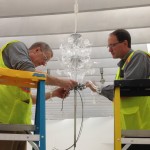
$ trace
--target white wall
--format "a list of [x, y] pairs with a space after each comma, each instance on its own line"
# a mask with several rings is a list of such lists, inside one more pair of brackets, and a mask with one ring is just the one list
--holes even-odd
[[[113, 122], [113, 117], [102, 117], [100, 118], [94, 118], [84, 119], [83, 128], [81, 135], [78, 142], [77, 143], [76, 150], [113, 150], [113, 137], [114, 137], [113, 133], [114, 127]], [[74, 130], [74, 123], [73, 119], [66, 119], [64, 120], [51, 120], [47, 121], [46, 125], [47, 125], [46, 137], [47, 139], [46, 146], [47, 144], [47, 150], [52, 150], [55, 148], [58, 150], [65, 150], [73, 144], [74, 138], [74, 134], [73, 136]], [[81, 120], [82, 119], [77, 119], [77, 133], [78, 135], [78, 130], [80, 126]], [[31, 149], [29, 145], [29, 150]], [[71, 148], [71, 150], [75, 149], [73, 148]]]

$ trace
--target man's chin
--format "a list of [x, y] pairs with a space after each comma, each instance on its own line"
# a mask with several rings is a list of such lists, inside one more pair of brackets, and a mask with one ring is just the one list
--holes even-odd
[[115, 58], [115, 55], [112, 55], [112, 58]]
[[114, 55], [112, 55], [113, 59], [116, 59], [119, 58]]

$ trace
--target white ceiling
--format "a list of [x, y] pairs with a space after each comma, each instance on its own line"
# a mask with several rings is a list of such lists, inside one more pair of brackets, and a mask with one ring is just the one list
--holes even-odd
[[[147, 45], [150, 41], [150, 1], [148, 0], [101, 0], [78, 0], [79, 8], [79, 12], [77, 16], [78, 23], [77, 32], [81, 34], [85, 38], [89, 39], [92, 44], [92, 49], [91, 58], [94, 63], [93, 67], [96, 72], [92, 75], [86, 75], [84, 81], [89, 80], [95, 81], [96, 85], [100, 83], [100, 67], [104, 67], [104, 79], [106, 80], [105, 85], [112, 84], [114, 79], [118, 60], [113, 60], [107, 49], [107, 37], [110, 32], [118, 28], [125, 28], [131, 33], [132, 39], [133, 49], [138, 49], [147, 50]], [[61, 57], [61, 53], [59, 49], [61, 42], [74, 32], [75, 28], [74, 0], [12, 0], [0, 0], [0, 46], [11, 40], [17, 39], [23, 41], [28, 46], [37, 41], [44, 41], [49, 43], [54, 52], [54, 58], [48, 63], [46, 67], [39, 67], [40, 70], [46, 71], [46, 69], [50, 69], [50, 75], [59, 76], [56, 71], [58, 69], [63, 69], [57, 59]], [[84, 106], [84, 117], [96, 117], [113, 115], [112, 103], [104, 97], [92, 93], [87, 89], [82, 91], [82, 95]], [[74, 108], [74, 93], [72, 91], [69, 97], [64, 102], [64, 108], [61, 112], [61, 100], [56, 98], [46, 103], [46, 119], [56, 119], [73, 118]], [[77, 117], [81, 117], [81, 102], [78, 95], [77, 104]], [[48, 90], [51, 87], [47, 87]]]

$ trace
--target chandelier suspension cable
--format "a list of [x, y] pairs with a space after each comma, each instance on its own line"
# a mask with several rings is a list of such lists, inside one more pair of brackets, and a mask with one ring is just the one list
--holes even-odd
[[[76, 127], [77, 129], [76, 125], [77, 113], [77, 92], [78, 91], [74, 90], [74, 150], [75, 150], [76, 146], [76, 141], [77, 143], [76, 138], [77, 134], [76, 136], [76, 129], [77, 131]], [[75, 35], [77, 32], [77, 21], [78, 7], [78, 0], [75, 0], [74, 8], [75, 18]], [[75, 65], [75, 77], [77, 81], [77, 60], [76, 58]], [[76, 53], [75, 55], [77, 55]]]
[[78, 0], [75, 0], [74, 8], [75, 18], [75, 31], [73, 32], [77, 33], [77, 22], [78, 24], [77, 20], [78, 8]]

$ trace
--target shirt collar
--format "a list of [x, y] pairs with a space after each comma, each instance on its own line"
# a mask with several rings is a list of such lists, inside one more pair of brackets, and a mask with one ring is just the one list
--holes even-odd
[[129, 56], [133, 51], [131, 48], [128, 53], [124, 56], [125, 57], [121, 59], [117, 65], [119, 66], [117, 67], [122, 67]]

